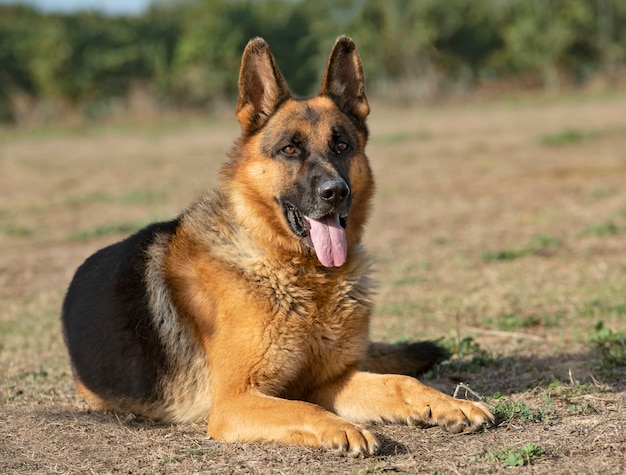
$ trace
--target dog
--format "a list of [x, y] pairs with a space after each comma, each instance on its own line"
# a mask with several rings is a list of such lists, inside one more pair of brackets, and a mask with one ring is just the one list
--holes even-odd
[[368, 134], [366, 119], [370, 110], [365, 92], [361, 59], [354, 41], [344, 35], [336, 41], [327, 63], [319, 95], [305, 100], [294, 99], [265, 40], [253, 38], [243, 51], [236, 116], [242, 131], [221, 171], [220, 187], [207, 193], [174, 220], [150, 225], [124, 240], [96, 252], [78, 268], [63, 302], [62, 324], [78, 392], [97, 409], [129, 412], [170, 423], [204, 421], [210, 438], [234, 442], [274, 442], [324, 448], [355, 456], [376, 454], [381, 444], [361, 423], [386, 422], [441, 426], [451, 432], [475, 431], [493, 422], [493, 416], [483, 404], [452, 398], [413, 378], [443, 357], [443, 350], [431, 342], [397, 345], [368, 342], [368, 326], [372, 309], [370, 265], [361, 241], [374, 190], [374, 181], [365, 150]]

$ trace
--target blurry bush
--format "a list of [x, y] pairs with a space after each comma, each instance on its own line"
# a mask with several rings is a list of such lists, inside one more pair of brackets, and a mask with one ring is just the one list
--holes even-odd
[[240, 54], [248, 39], [259, 35], [267, 39], [295, 95], [309, 95], [316, 90], [327, 53], [336, 36], [345, 33], [356, 39], [365, 62], [369, 95], [389, 101], [407, 102], [437, 97], [458, 91], [471, 91], [478, 85], [518, 84], [522, 86], [556, 90], [598, 79], [610, 87], [626, 68], [626, 2], [619, 0], [412, 0], [174, 0], [160, 0], [141, 16], [112, 17], [94, 13], [42, 14], [28, 7], [0, 5], [0, 121], [22, 123], [34, 119], [45, 120], [64, 115], [99, 118], [135, 110], [140, 97], [143, 110], [183, 109], [212, 110], [235, 99]]

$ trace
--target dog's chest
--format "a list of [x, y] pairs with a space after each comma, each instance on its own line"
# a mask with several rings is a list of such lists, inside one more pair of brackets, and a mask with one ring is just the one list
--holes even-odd
[[262, 352], [256, 377], [258, 385], [271, 386], [272, 392], [288, 397], [300, 397], [322, 382], [336, 377], [360, 361], [366, 348], [370, 306], [367, 296], [366, 279], [354, 278], [330, 279], [313, 275], [290, 275], [286, 272], [272, 274], [257, 282], [256, 292], [271, 308], [262, 324]]

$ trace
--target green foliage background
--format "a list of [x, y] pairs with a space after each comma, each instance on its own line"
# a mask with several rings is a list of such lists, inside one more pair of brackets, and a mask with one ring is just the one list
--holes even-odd
[[110, 17], [94, 13], [43, 14], [24, 6], [0, 5], [0, 121], [19, 121], [19, 100], [37, 104], [53, 103], [88, 116], [105, 115], [111, 104], [125, 100], [134, 88], [140, 88], [162, 107], [210, 108], [236, 97], [236, 81], [241, 52], [247, 41], [254, 36], [266, 37], [295, 95], [309, 95], [316, 89], [328, 50], [337, 36], [346, 33], [355, 39], [365, 59], [369, 93], [386, 99], [407, 101], [440, 94], [455, 89], [469, 90], [478, 82], [523, 77], [524, 83], [558, 90], [562, 82], [581, 83], [600, 74], [609, 84], [626, 64], [626, 2], [619, 0], [388, 0], [161, 0], [139, 17]]

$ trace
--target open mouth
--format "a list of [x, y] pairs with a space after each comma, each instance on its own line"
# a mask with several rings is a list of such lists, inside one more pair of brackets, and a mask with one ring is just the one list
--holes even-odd
[[284, 201], [283, 206], [283, 211], [287, 221], [293, 233], [297, 236], [308, 246], [314, 249], [321, 264], [326, 267], [339, 267], [345, 263], [347, 256], [347, 243], [345, 231], [346, 223], [346, 217], [340, 217], [338, 212], [333, 212], [320, 217], [316, 218], [302, 214], [297, 208], [290, 203]]

